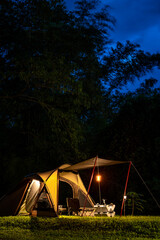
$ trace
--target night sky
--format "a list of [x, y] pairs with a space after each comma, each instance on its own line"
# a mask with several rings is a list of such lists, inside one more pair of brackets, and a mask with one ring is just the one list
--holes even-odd
[[127, 0], [108, 0], [107, 2], [112, 8], [111, 12], [115, 17], [117, 21], [115, 32], [113, 34], [113, 39], [121, 41], [130, 40], [139, 44], [140, 44], [142, 49], [146, 51], [153, 52], [155, 53], [160, 51], [160, 0], [131, 0], [133, 1]]
[[[116, 24], [114, 32], [111, 32], [111, 37], [113, 41], [113, 46], [117, 41], [124, 42], [129, 39], [131, 42], [139, 44], [141, 49], [145, 51], [145, 52], [156, 53], [160, 52], [160, 0], [105, 0], [101, 0], [103, 2], [111, 7], [110, 14], [116, 18]], [[147, 75], [142, 78], [142, 80], [149, 77], [153, 77], [160, 80], [160, 70], [155, 68], [154, 72]], [[67, 5], [69, 9], [73, 9], [74, 5], [74, 0], [66, 0]], [[133, 90], [139, 85], [138, 82], [140, 81], [136, 81], [132, 86]], [[156, 87], [160, 87], [160, 81], [159, 81]], [[131, 85], [129, 85], [129, 89], [130, 87]]]

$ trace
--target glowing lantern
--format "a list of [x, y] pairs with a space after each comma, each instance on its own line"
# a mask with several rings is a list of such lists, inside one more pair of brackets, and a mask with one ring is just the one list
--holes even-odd
[[124, 195], [124, 199], [126, 202], [127, 198], [127, 197], [128, 196]]
[[96, 181], [99, 182], [101, 181], [101, 175], [97, 175], [96, 177]]

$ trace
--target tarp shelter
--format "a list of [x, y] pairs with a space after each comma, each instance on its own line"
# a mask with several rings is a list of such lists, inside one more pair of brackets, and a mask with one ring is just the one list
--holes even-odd
[[26, 177], [19, 183], [15, 189], [4, 196], [0, 201], [0, 216], [19, 215], [47, 216], [58, 216], [59, 185], [59, 180], [68, 183], [72, 188], [73, 194], [73, 198], [78, 198], [80, 203], [80, 207], [83, 208], [85, 202], [85, 207], [93, 207], [94, 203], [90, 196], [89, 196], [80, 176], [77, 170], [92, 168], [95, 166], [95, 160], [96, 162], [96, 166], [105, 166], [123, 163], [127, 163], [125, 162], [116, 161], [101, 159], [96, 157], [73, 165], [65, 164], [54, 170], [49, 171], [40, 173], [32, 174]]

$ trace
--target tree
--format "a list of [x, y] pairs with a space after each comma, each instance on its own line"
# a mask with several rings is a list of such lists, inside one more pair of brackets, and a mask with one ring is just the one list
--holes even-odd
[[[112, 21], [106, 14], [105, 9], [91, 13], [95, 6], [96, 2], [90, 5], [89, 1], [85, 1], [86, 7], [83, 14], [83, 4], [73, 13], [66, 10], [65, 5], [63, 1], [34, 0], [16, 1], [7, 1], [1, 1], [0, 9], [1, 11], [0, 17], [1, 31], [1, 50], [0, 55], [2, 63], [0, 70], [0, 98], [1, 102], [0, 111], [1, 135], [1, 158], [3, 163], [1, 170], [4, 176], [2, 183], [8, 185], [9, 177], [6, 181], [6, 174], [12, 178], [17, 170], [20, 169], [17, 178], [23, 177], [27, 173], [31, 171], [43, 171], [57, 166], [66, 161], [75, 161], [86, 156], [81, 150], [81, 146], [85, 140], [84, 127], [90, 116], [101, 110], [102, 90], [99, 55], [103, 51], [104, 41], [109, 25]], [[102, 30], [102, 24], [104, 26], [107, 21], [104, 32]]]
[[131, 43], [130, 41], [126, 41], [125, 45], [117, 41], [117, 44], [115, 48], [112, 47], [110, 52], [108, 55], [104, 56], [104, 61], [103, 70], [105, 74], [106, 78], [103, 82], [107, 84], [109, 93], [118, 89], [118, 90], [127, 83], [130, 82], [134, 82], [135, 78], [139, 79], [147, 73], [151, 71], [155, 66], [159, 66], [160, 60], [160, 55], [159, 53], [155, 54], [151, 54], [147, 52], [146, 53], [139, 48], [141, 47], [137, 44]]
[[[145, 81], [147, 85], [143, 84], [135, 93], [128, 93], [117, 96], [120, 102], [117, 108], [112, 110], [115, 111], [111, 120], [103, 131], [97, 138], [99, 140], [97, 148], [99, 148], [99, 152], [106, 156], [112, 157], [112, 159], [131, 161], [135, 165], [145, 181], [150, 190], [157, 200], [160, 193], [159, 192], [159, 172], [158, 168], [159, 162], [159, 149], [160, 128], [159, 124], [160, 122], [159, 108], [160, 100], [160, 94], [158, 89], [154, 89], [148, 88], [149, 82], [152, 83], [152, 79], [151, 81]], [[148, 199], [145, 205], [145, 210], [149, 211], [157, 215], [157, 206], [140, 180], [134, 169], [131, 169], [129, 184], [128, 185], [129, 191], [140, 192]], [[118, 105], [118, 99], [117, 102]]]
[[144, 209], [144, 206], [143, 206], [145, 202], [145, 200], [143, 200], [143, 195], [141, 194], [139, 194], [135, 192], [128, 192], [127, 195], [127, 205], [130, 210], [131, 208], [131, 215], [133, 216], [136, 210], [137, 213], [142, 213]]

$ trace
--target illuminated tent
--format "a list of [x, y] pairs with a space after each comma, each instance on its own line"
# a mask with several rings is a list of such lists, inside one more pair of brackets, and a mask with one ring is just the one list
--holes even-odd
[[127, 163], [125, 162], [116, 161], [101, 159], [97, 157], [73, 165], [65, 164], [54, 170], [46, 172], [33, 174], [26, 177], [22, 180], [14, 190], [10, 192], [6, 195], [0, 200], [0, 216], [19, 215], [45, 216], [57, 216], [58, 214], [59, 185], [59, 180], [67, 183], [71, 186], [73, 193], [73, 198], [78, 198], [80, 203], [80, 207], [83, 208], [85, 203], [85, 207], [93, 207], [94, 203], [87, 191], [77, 170], [92, 168], [96, 166], [106, 166], [123, 163]]

